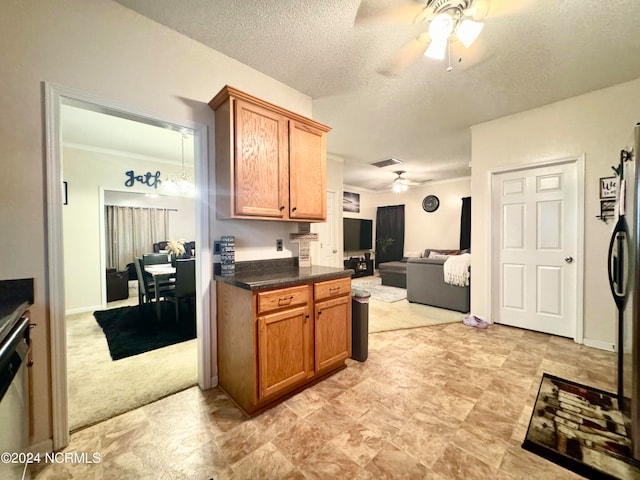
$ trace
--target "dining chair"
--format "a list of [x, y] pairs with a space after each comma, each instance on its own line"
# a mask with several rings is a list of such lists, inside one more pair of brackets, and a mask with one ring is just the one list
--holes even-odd
[[159, 241], [161, 242], [154, 243], [153, 246], [153, 251], [156, 253], [160, 252], [160, 250], [165, 250], [168, 243], [168, 241]]
[[[134, 262], [138, 279], [138, 288], [139, 304], [145, 303], [149, 303], [156, 297], [155, 292], [155, 284], [152, 276], [145, 274], [143, 259], [138, 257]], [[172, 283], [164, 282], [160, 284], [160, 296], [166, 298], [166, 294], [174, 288]]]
[[179, 323], [180, 303], [188, 303], [191, 318], [195, 318], [195, 295], [196, 291], [195, 284], [195, 259], [176, 259], [175, 289], [167, 293], [166, 299], [175, 303], [175, 310], [176, 322]]
[[144, 265], [163, 264], [170, 263], [166, 253], [145, 253], [142, 257]]

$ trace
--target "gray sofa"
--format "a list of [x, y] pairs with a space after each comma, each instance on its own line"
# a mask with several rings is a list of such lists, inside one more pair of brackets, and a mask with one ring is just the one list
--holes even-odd
[[467, 313], [470, 309], [470, 286], [462, 287], [448, 284], [444, 282], [443, 266], [446, 259], [442, 258], [409, 258], [407, 262], [407, 301]]

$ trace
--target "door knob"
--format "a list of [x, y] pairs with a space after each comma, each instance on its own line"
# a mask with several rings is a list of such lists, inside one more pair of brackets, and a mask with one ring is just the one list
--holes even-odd
[[571, 263], [572, 263], [574, 259], [572, 258], [574, 257], [569, 256], [564, 258], [565, 262], [570, 264]]

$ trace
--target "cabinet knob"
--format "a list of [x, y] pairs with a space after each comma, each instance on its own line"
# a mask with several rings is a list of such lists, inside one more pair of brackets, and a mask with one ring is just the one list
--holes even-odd
[[283, 205], [279, 207], [279, 210], [282, 211], [285, 209], [285, 206]]
[[297, 210], [297, 207], [293, 207], [291, 211], [294, 212]]

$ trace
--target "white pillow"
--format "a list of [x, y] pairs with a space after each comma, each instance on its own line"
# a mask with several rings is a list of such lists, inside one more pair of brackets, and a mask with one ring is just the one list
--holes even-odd
[[436, 253], [437, 252], [430, 252], [428, 258], [433, 259], [448, 259], [449, 257], [449, 255]]

